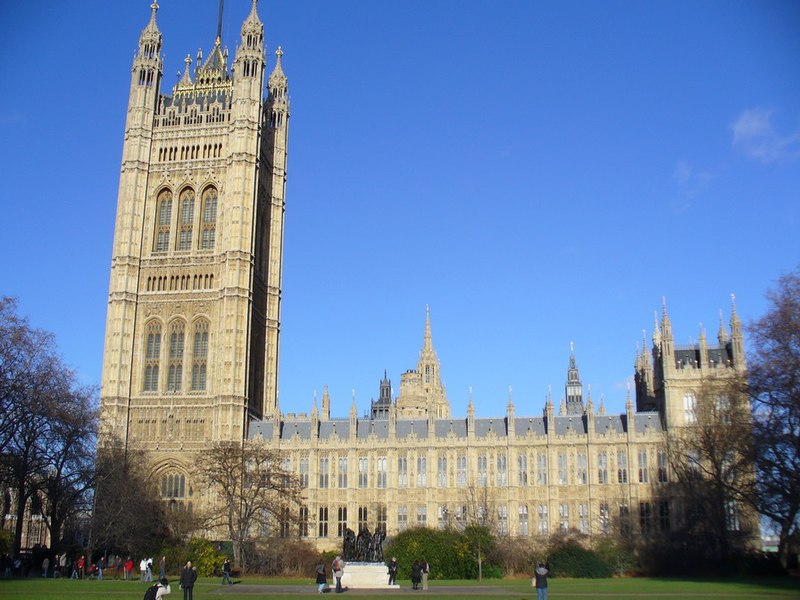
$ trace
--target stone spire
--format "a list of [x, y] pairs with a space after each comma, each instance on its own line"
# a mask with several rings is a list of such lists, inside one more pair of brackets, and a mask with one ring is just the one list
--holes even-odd
[[724, 323], [723, 312], [721, 308], [719, 311], [719, 327], [717, 336], [720, 347], [724, 347], [728, 341], [728, 335]]
[[565, 406], [566, 414], [583, 414], [584, 410], [582, 391], [582, 384], [580, 380], [580, 375], [576, 363], [574, 352], [574, 343], [570, 341], [570, 356], [565, 389]]

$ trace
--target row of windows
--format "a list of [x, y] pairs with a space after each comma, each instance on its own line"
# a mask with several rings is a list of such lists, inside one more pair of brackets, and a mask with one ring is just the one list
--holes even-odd
[[180, 194], [177, 211], [173, 211], [173, 193], [169, 190], [163, 190], [158, 194], [157, 203], [154, 242], [153, 250], [157, 253], [167, 253], [172, 242], [176, 251], [187, 252], [195, 249], [204, 250], [212, 250], [215, 244], [218, 201], [217, 189], [208, 186], [203, 192], [199, 214], [195, 214], [195, 191], [190, 188], [184, 189]]
[[[444, 529], [456, 526], [462, 528], [469, 522], [487, 525], [494, 524], [499, 532], [505, 534], [510, 533], [508, 505], [500, 504], [492, 508], [485, 505], [479, 505], [469, 510], [467, 505], [437, 505], [437, 528]], [[670, 504], [668, 500], [642, 501], [638, 503], [638, 531], [644, 534], [658, 530], [664, 532], [670, 530], [671, 522]], [[516, 534], [522, 536], [533, 534], [549, 535], [551, 523], [548, 503], [539, 503], [531, 508], [532, 516], [526, 503], [517, 506], [516, 525]], [[192, 487], [187, 486], [185, 475], [169, 472], [161, 477], [161, 497], [176, 510], [191, 510]], [[632, 532], [635, 524], [628, 503], [619, 503], [613, 516], [609, 502], [602, 501], [597, 504], [595, 529], [604, 534], [610, 533], [614, 524], [611, 519], [616, 515], [616, 526], [624, 533]], [[557, 525], [559, 532], [566, 532], [573, 528], [584, 534], [591, 534], [592, 522], [588, 502], [577, 503], [577, 514], [571, 513], [569, 502], [560, 502], [558, 506]], [[421, 504], [411, 507], [416, 520], [409, 522], [409, 506], [400, 503], [397, 507], [397, 529], [402, 532], [412, 524], [421, 527], [428, 527], [428, 504]], [[331, 512], [327, 506], [319, 506], [316, 532], [319, 537], [328, 537]], [[729, 531], [739, 531], [741, 527], [738, 506], [733, 502], [727, 502], [726, 507], [726, 523]], [[310, 514], [307, 505], [299, 508], [298, 531], [300, 537], [308, 537], [313, 528], [310, 523]], [[336, 537], [342, 537], [348, 525], [348, 506], [337, 506], [336, 511]], [[387, 506], [379, 503], [375, 507], [375, 530], [387, 531]], [[286, 508], [278, 519], [279, 535], [286, 538], [290, 533], [290, 514]], [[358, 506], [357, 527], [369, 526], [370, 513], [368, 506]], [[690, 507], [689, 518], [694, 518], [698, 507]]]
[[[635, 532], [646, 534], [657, 531], [668, 532], [671, 528], [671, 509], [669, 500], [640, 501], [633, 515], [627, 503], [616, 504], [613, 511], [609, 502], [598, 502], [595, 514], [591, 515], [589, 502], [578, 503], [576, 507], [564, 502], [558, 503], [555, 517], [552, 522], [549, 503], [540, 503], [530, 507], [526, 504], [519, 504], [515, 515], [510, 515], [508, 505], [469, 507], [465, 505], [452, 506], [440, 505], [436, 506], [435, 525], [440, 529], [457, 528], [462, 529], [471, 522], [492, 527], [502, 534], [514, 533], [519, 536], [539, 535], [548, 536], [555, 525], [554, 531], [564, 533], [574, 530], [587, 535], [593, 532], [608, 534], [617, 527], [623, 533]], [[319, 538], [343, 537], [345, 530], [351, 526], [347, 506], [341, 505], [333, 508], [326, 506], [317, 507], [317, 524], [311, 523], [311, 513], [306, 505], [299, 508], [296, 534], [306, 538], [314, 531]], [[413, 526], [422, 527], [435, 526], [429, 518], [427, 504], [408, 505], [401, 504], [396, 507], [396, 526], [399, 533]], [[379, 504], [374, 506], [375, 514], [374, 522], [375, 530], [388, 531], [387, 506]], [[290, 514], [287, 509], [278, 520], [279, 536], [286, 537], [292, 534]], [[734, 503], [729, 503], [727, 525], [732, 532], [740, 529], [738, 509]], [[370, 527], [370, 507], [358, 506], [357, 528]], [[512, 532], [511, 517], [516, 521]], [[578, 508], [575, 513], [570, 508]]]
[[166, 347], [162, 353], [162, 324], [153, 320], [145, 326], [144, 355], [145, 356], [142, 392], [161, 392], [164, 381], [160, 381], [160, 375], [165, 369], [167, 374], [165, 391], [176, 393], [185, 391], [186, 386], [183, 375], [185, 364], [191, 374], [188, 389], [193, 392], [202, 392], [206, 390], [206, 382], [209, 337], [209, 323], [204, 320], [199, 320], [194, 323], [191, 333], [191, 354], [185, 355], [186, 324], [180, 320], [175, 320], [169, 324], [166, 341]]
[[189, 160], [198, 159], [217, 158], [222, 155], [222, 143], [216, 143], [214, 144], [209, 144], [185, 146], [175, 146], [158, 148], [158, 162], [165, 162], [179, 160]]
[[[616, 483], [623, 484], [635, 481], [645, 484], [651, 481], [651, 470], [648, 449], [642, 447], [637, 451], [634, 478], [629, 480], [628, 451], [622, 448], [616, 452]], [[343, 489], [348, 487], [348, 457], [333, 458], [321, 457], [318, 461], [318, 489], [324, 489], [335, 486]], [[590, 473], [587, 453], [581, 452], [577, 453], [575, 469], [571, 470], [567, 454], [560, 451], [557, 455], [557, 485], [577, 484], [584, 485], [590, 483]], [[497, 454], [494, 472], [490, 476], [488, 456], [481, 453], [477, 458], [474, 482], [480, 487], [485, 487], [493, 483], [498, 487], [505, 487], [510, 484], [506, 454]], [[468, 482], [467, 455], [456, 456], [455, 473], [448, 471], [448, 456], [439, 455], [429, 484], [443, 488], [447, 487], [455, 474], [456, 487], [466, 487]], [[528, 472], [528, 454], [520, 454], [517, 458], [517, 485], [524, 486], [534, 483], [538, 485], [548, 485], [547, 454], [540, 453], [535, 455], [536, 465], [535, 471]], [[409, 476], [409, 462], [407, 457], [403, 456], [397, 458], [396, 482], [398, 487], [407, 487], [416, 480], [416, 487], [427, 487], [429, 483], [427, 457], [417, 457], [415, 475]], [[388, 487], [387, 457], [377, 457], [372, 468], [372, 475], [378, 488]], [[609, 484], [608, 452], [600, 449], [597, 453], [597, 468], [594, 483]], [[665, 449], [656, 449], [655, 482], [668, 483], [667, 455]], [[359, 457], [357, 461], [358, 488], [368, 488], [370, 484], [370, 466], [368, 457]], [[301, 458], [298, 462], [299, 481], [303, 487], [309, 487], [310, 466], [308, 458]], [[336, 467], [335, 478], [332, 478], [332, 466]]]
[[189, 290], [212, 289], [214, 286], [214, 275], [209, 273], [204, 274], [184, 275], [162, 276], [151, 276], [146, 278], [146, 291], [184, 291]]

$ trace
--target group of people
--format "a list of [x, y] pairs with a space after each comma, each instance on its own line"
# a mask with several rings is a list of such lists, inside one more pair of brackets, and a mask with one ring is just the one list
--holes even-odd
[[[183, 591], [183, 596], [184, 600], [193, 600], [193, 589], [198, 577], [197, 570], [193, 566], [191, 561], [187, 561], [181, 571], [179, 588]], [[168, 580], [165, 575], [166, 567], [166, 559], [162, 557], [164, 575], [159, 578], [146, 592], [145, 597], [148, 600], [158, 600], [164, 596], [171, 594], [171, 587]]]
[[[341, 555], [337, 555], [332, 562], [331, 567], [331, 571], [335, 580], [335, 592], [340, 594], [343, 590], [341, 581], [344, 574], [345, 562]], [[315, 567], [316, 581], [318, 588], [318, 593], [323, 594], [327, 587], [327, 576], [324, 563], [321, 559]]]
[[[430, 570], [430, 566], [428, 562], [424, 560], [415, 560], [412, 566], [411, 575], [412, 589], [416, 590], [420, 589], [424, 590], [428, 590], [428, 578]], [[395, 585], [399, 567], [396, 557], [393, 557], [388, 564], [388, 585]]]

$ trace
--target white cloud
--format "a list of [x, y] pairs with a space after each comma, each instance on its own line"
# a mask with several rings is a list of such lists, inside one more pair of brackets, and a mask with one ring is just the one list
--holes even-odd
[[754, 108], [742, 111], [731, 126], [733, 134], [733, 145], [748, 157], [766, 163], [794, 159], [800, 157], [800, 128], [793, 132], [786, 134], [777, 131], [773, 121], [773, 111], [763, 108]]

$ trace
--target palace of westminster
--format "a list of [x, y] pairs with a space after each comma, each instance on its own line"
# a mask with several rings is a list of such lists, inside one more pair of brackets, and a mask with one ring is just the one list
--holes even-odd
[[459, 526], [473, 519], [489, 519], [497, 531], [516, 536], [547, 535], [566, 530], [595, 535], [607, 531], [614, 519], [626, 517], [635, 531], [668, 529], [680, 513], [664, 446], [665, 432], [693, 421], [701, 380], [743, 372], [745, 365], [742, 327], [734, 306], [728, 328], [722, 325], [713, 344], [702, 334], [697, 345], [675, 346], [666, 306], [655, 326], [651, 353], [643, 348], [635, 362], [635, 399], [629, 393], [624, 414], [608, 414], [584, 394], [574, 354], [570, 355], [563, 399], [547, 399], [540, 415], [519, 415], [510, 398], [503, 414], [477, 417], [471, 399], [465, 416], [454, 416], [444, 388], [427, 313], [417, 367], [402, 374], [396, 398], [385, 374], [367, 417], [359, 417], [354, 403], [347, 417], [332, 417], [327, 390], [307, 415], [282, 414], [277, 400], [282, 262], [290, 105], [280, 47], [268, 77], [263, 26], [254, 0], [231, 63], [218, 35], [209, 54], [186, 58], [185, 72], [168, 96], [162, 89], [162, 39], [154, 3], [133, 61], [125, 131], [111, 269], [101, 395], [102, 433], [150, 449], [163, 500], [177, 509], [199, 506], [211, 499], [193, 482], [192, 466], [214, 443], [258, 439], [279, 450], [304, 489], [297, 523], [281, 534], [304, 537], [321, 548], [339, 547], [344, 528], [381, 528], [390, 536], [406, 528]]

